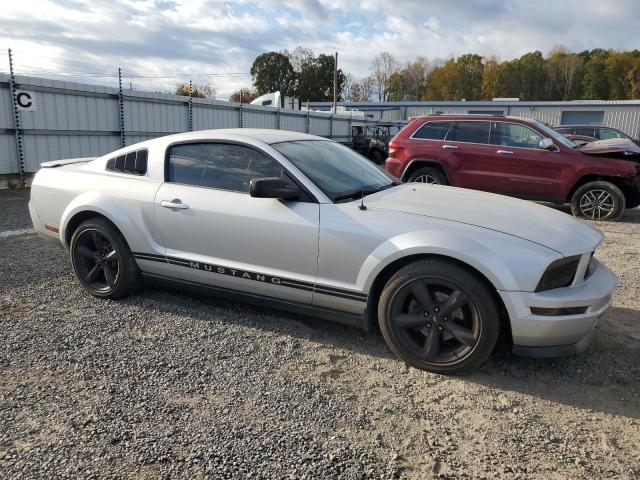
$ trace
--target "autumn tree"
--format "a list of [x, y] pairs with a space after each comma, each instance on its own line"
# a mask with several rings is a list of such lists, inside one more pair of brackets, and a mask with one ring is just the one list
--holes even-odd
[[253, 89], [245, 88], [241, 88], [230, 95], [229, 101], [240, 103], [249, 103], [259, 96], [257, 92]]
[[494, 56], [485, 59], [481, 84], [481, 90], [482, 98], [488, 100], [501, 96], [501, 69], [499, 60]]
[[190, 88], [190, 83], [184, 83], [180, 84], [176, 87], [175, 95], [185, 96], [189, 96], [189, 90], [191, 87], [191, 96], [195, 98], [215, 98], [215, 89], [211, 86], [207, 84], [198, 85], [193, 83]]

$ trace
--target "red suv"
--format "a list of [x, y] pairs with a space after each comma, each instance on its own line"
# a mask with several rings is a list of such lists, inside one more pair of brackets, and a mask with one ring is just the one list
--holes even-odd
[[516, 117], [473, 115], [435, 115], [415, 118], [395, 136], [389, 145], [389, 157], [384, 165], [388, 172], [404, 181], [450, 185], [510, 195], [528, 199], [571, 205], [573, 215], [596, 220], [614, 220], [620, 217], [626, 208], [632, 208], [640, 205], [640, 155], [625, 151], [620, 145], [594, 141], [589, 148], [578, 146], [562, 135], [538, 121]]

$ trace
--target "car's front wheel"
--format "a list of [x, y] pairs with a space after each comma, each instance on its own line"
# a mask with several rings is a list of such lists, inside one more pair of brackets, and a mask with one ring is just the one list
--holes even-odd
[[122, 236], [112, 224], [103, 218], [93, 218], [84, 222], [74, 231], [70, 243], [70, 252], [73, 268], [82, 286], [91, 294], [100, 298], [117, 299], [133, 293], [140, 286], [140, 273], [132, 253]]
[[576, 190], [571, 200], [571, 209], [574, 216], [598, 221], [605, 220], [613, 221], [619, 219], [624, 212], [626, 203], [624, 193], [615, 185], [606, 181], [596, 181], [587, 183]]
[[411, 366], [439, 374], [461, 374], [480, 365], [494, 349], [500, 331], [499, 311], [491, 291], [474, 273], [452, 262], [436, 259], [428, 259], [407, 265], [391, 277], [384, 289], [379, 302], [378, 313], [380, 327], [387, 344], [394, 354]]

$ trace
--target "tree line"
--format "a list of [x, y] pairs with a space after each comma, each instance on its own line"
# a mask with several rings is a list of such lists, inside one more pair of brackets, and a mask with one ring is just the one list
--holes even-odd
[[[448, 59], [431, 61], [422, 56], [404, 63], [388, 52], [380, 53], [371, 59], [369, 76], [356, 80], [352, 74], [339, 69], [337, 73], [337, 92], [339, 101], [405, 101], [428, 100], [436, 101], [487, 100], [500, 97], [516, 98], [533, 101], [565, 101], [579, 99], [619, 100], [640, 98], [640, 50], [625, 51], [596, 49], [574, 53], [563, 47], [555, 47], [546, 57], [539, 51], [529, 52], [516, 59], [502, 61], [494, 56], [482, 56], [471, 53]], [[253, 82], [252, 88], [243, 88], [233, 93], [230, 100], [248, 102], [263, 94], [278, 91], [285, 95], [296, 97], [303, 101], [331, 101], [333, 97], [333, 84], [334, 56], [322, 53], [317, 55], [310, 49], [298, 47], [294, 51], [269, 52], [259, 55], [254, 61], [250, 70]], [[199, 93], [207, 94], [205, 86], [198, 86]]]

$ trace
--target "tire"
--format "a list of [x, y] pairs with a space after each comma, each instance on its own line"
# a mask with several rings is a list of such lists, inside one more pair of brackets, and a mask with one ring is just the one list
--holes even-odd
[[379, 325], [384, 338], [391, 351], [410, 366], [438, 374], [453, 375], [465, 373], [483, 363], [494, 349], [500, 333], [499, 310], [492, 292], [476, 274], [453, 262], [437, 259], [430, 259], [408, 264], [391, 277], [384, 288], [379, 301], [378, 310]]
[[596, 221], [614, 221], [619, 219], [624, 212], [626, 205], [625, 197], [622, 191], [615, 185], [606, 181], [593, 181], [585, 184], [578, 188], [571, 198], [571, 206], [572, 214], [577, 217], [585, 218]]
[[83, 288], [96, 297], [106, 299], [116, 299], [125, 297], [136, 291], [141, 285], [140, 272], [132, 253], [121, 233], [106, 219], [96, 217], [83, 222], [73, 233], [70, 243], [70, 255], [73, 268]]
[[378, 165], [383, 165], [385, 160], [383, 153], [379, 150], [375, 149], [377, 150], [373, 150], [370, 154], [370, 158], [372, 162]]
[[408, 180], [410, 182], [414, 182], [431, 184], [448, 185], [448, 182], [445, 176], [439, 169], [431, 167], [424, 167], [418, 169], [411, 174]]

